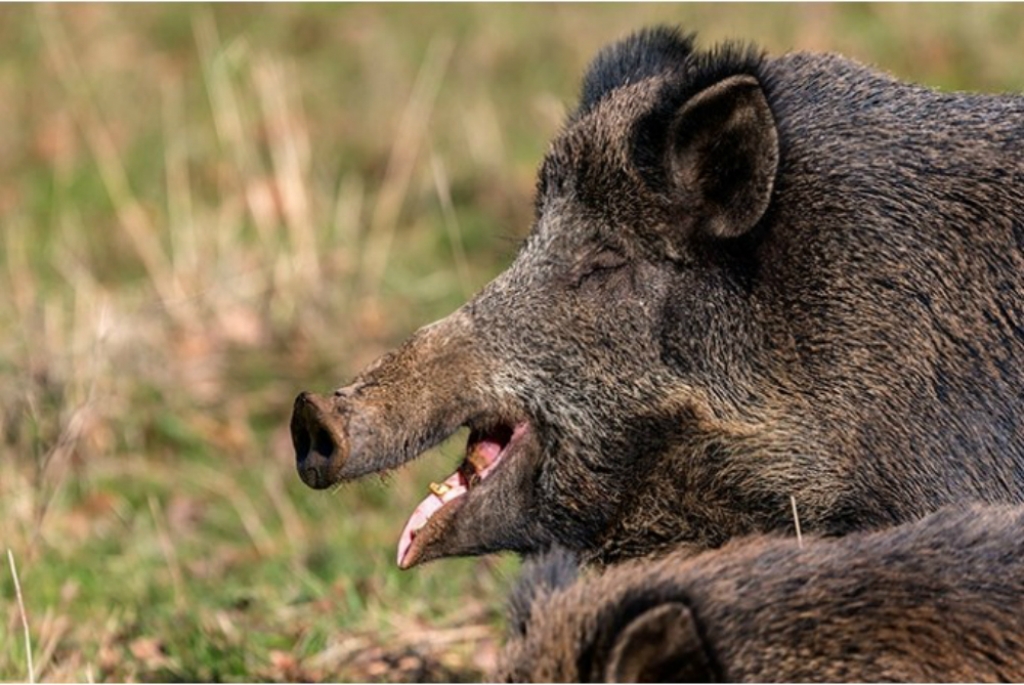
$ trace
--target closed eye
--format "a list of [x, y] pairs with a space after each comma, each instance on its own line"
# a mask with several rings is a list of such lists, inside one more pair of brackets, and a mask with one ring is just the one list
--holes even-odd
[[592, 277], [605, 275], [618, 270], [628, 265], [628, 261], [624, 255], [611, 250], [603, 250], [577, 264], [574, 282], [578, 288], [586, 281]]

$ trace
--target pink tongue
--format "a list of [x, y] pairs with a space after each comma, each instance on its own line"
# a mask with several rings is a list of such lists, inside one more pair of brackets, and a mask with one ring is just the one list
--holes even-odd
[[[460, 465], [459, 469], [448, 477], [439, 489], [443, 494], [436, 493], [432, 490], [430, 495], [421, 502], [412, 513], [401, 534], [398, 546], [397, 560], [399, 567], [403, 566], [403, 562], [418, 531], [422, 529], [433, 515], [445, 505], [468, 491], [461, 473], [465, 465]], [[467, 460], [480, 477], [486, 476], [496, 463], [503, 446], [491, 440], [482, 440], [473, 444]]]
[[487, 475], [496, 462], [499, 454], [504, 446], [491, 440], [483, 440], [474, 444], [468, 460], [475, 468], [478, 475], [482, 477]]
[[401, 534], [398, 546], [397, 563], [401, 566], [416, 534], [427, 522], [431, 516], [439, 510], [442, 506], [465, 493], [467, 489], [462, 483], [462, 478], [458, 470], [445, 480], [442, 486], [448, 488], [444, 494], [439, 496], [433, 492], [416, 507], [405, 526]]

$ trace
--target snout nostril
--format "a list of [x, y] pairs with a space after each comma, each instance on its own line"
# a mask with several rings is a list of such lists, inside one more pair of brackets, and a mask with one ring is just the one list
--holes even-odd
[[310, 451], [311, 446], [311, 440], [308, 431], [292, 427], [292, 439], [297, 461], [301, 464], [306, 458]]
[[314, 427], [312, 438], [314, 451], [324, 457], [329, 458], [333, 453], [335, 448], [334, 443], [328, 431], [321, 426]]

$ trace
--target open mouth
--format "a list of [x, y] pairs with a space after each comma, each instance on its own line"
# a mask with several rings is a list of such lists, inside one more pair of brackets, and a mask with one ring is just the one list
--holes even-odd
[[404, 569], [413, 565], [415, 558], [413, 547], [418, 534], [437, 513], [463, 497], [488, 477], [520, 440], [529, 425], [524, 421], [514, 425], [499, 424], [486, 429], [473, 428], [467, 442], [465, 458], [456, 470], [442, 482], [430, 484], [430, 494], [416, 507], [405, 526], [400, 537], [397, 553], [397, 564]]

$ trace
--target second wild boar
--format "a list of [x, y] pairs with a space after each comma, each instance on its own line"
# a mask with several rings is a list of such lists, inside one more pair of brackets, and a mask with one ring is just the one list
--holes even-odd
[[725, 547], [695, 557], [673, 553], [662, 559], [628, 561], [599, 576], [574, 581], [573, 560], [563, 553], [549, 556], [527, 568], [513, 595], [510, 638], [501, 658], [499, 679], [509, 682], [1022, 682], [1024, 672], [1024, 508], [978, 507], [965, 510], [944, 510], [918, 521], [876, 532], [852, 534], [843, 538], [808, 540], [802, 545], [794, 538], [763, 537], [729, 542]]

